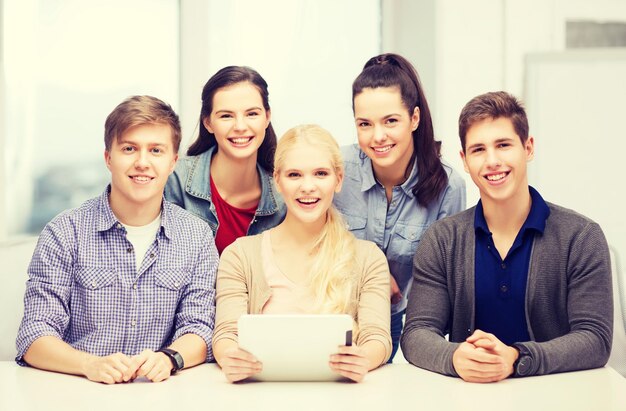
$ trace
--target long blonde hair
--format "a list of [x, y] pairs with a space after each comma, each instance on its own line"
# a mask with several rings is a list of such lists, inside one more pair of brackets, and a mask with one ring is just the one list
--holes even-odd
[[[356, 277], [353, 269], [355, 262], [355, 237], [349, 232], [343, 219], [332, 205], [327, 212], [327, 218], [323, 229], [313, 248], [314, 259], [310, 272], [310, 286], [315, 297], [315, 311], [322, 313], [347, 313], [352, 303], [352, 293]], [[278, 142], [274, 160], [274, 169], [275, 176], [279, 174], [283, 166], [287, 153], [298, 145], [306, 144], [323, 150], [328, 153], [334, 173], [339, 177], [343, 176], [343, 159], [338, 144], [329, 132], [317, 125], [300, 125], [289, 130], [282, 136]]]

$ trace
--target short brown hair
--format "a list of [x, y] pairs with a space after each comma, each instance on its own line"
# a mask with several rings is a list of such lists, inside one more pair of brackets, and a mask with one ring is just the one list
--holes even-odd
[[486, 119], [509, 118], [515, 131], [524, 145], [529, 135], [529, 129], [527, 116], [524, 108], [521, 102], [515, 96], [503, 91], [485, 93], [473, 98], [465, 106], [462, 110], [459, 119], [459, 135], [463, 151], [465, 152], [466, 146], [466, 135], [471, 126]]
[[104, 136], [105, 148], [108, 152], [110, 150], [114, 139], [120, 138], [122, 134], [133, 127], [141, 125], [161, 124], [170, 126], [172, 134], [172, 141], [175, 152], [178, 152], [181, 140], [181, 130], [179, 118], [170, 105], [155, 97], [145, 95], [143, 96], [132, 96], [126, 99], [115, 108], [108, 116], [105, 122], [105, 132]]

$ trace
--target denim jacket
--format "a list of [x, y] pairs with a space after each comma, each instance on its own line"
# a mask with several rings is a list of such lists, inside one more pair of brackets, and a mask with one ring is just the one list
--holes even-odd
[[[215, 235], [219, 226], [215, 207], [211, 200], [210, 179], [210, 162], [215, 150], [215, 146], [196, 156], [182, 158], [178, 163], [174, 172], [170, 175], [165, 190], [165, 196], [167, 200], [182, 207], [207, 221]], [[286, 210], [283, 200], [276, 192], [273, 183], [272, 175], [257, 164], [257, 168], [261, 182], [261, 197], [254, 217], [248, 229], [247, 235], [257, 234], [276, 226], [284, 219]]]
[[447, 164], [442, 163], [448, 176], [448, 184], [439, 198], [426, 208], [418, 204], [411, 190], [417, 181], [417, 165], [414, 166], [408, 179], [401, 185], [393, 188], [391, 203], [387, 204], [385, 189], [374, 177], [371, 159], [356, 145], [341, 147], [345, 165], [345, 175], [341, 192], [335, 195], [334, 204], [346, 221], [349, 229], [357, 238], [372, 241], [385, 253], [391, 273], [397, 282], [403, 297], [401, 301], [391, 307], [392, 314], [400, 312], [406, 308], [412, 275], [412, 261], [421, 236], [433, 222], [444, 217], [455, 214], [466, 208], [466, 192], [464, 179]]

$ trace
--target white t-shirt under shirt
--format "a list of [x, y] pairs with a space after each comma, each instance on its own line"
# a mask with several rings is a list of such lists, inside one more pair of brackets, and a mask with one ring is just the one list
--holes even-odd
[[136, 271], [138, 272], [148, 250], [154, 241], [155, 241], [156, 235], [161, 225], [161, 213], [151, 222], [146, 225], [140, 226], [131, 226], [124, 224], [122, 224], [125, 228], [127, 232], [127, 238], [134, 248], [136, 263]]

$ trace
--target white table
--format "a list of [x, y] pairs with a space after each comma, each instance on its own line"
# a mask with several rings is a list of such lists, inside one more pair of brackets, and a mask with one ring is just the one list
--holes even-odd
[[323, 411], [340, 410], [407, 410], [426, 411], [467, 410], [496, 411], [520, 410], [529, 411], [549, 410], [626, 411], [626, 379], [610, 368], [519, 379], [508, 379], [495, 384], [472, 384], [419, 369], [409, 364], [387, 365], [370, 373], [362, 383], [275, 383], [261, 382], [229, 384], [215, 364], [207, 364], [186, 370], [161, 383], [151, 383], [144, 380], [125, 384], [107, 385], [90, 382], [85, 378], [20, 367], [12, 362], [0, 362], [0, 410], [160, 410], [177, 411], [201, 409], [206, 410], [309, 410]]

